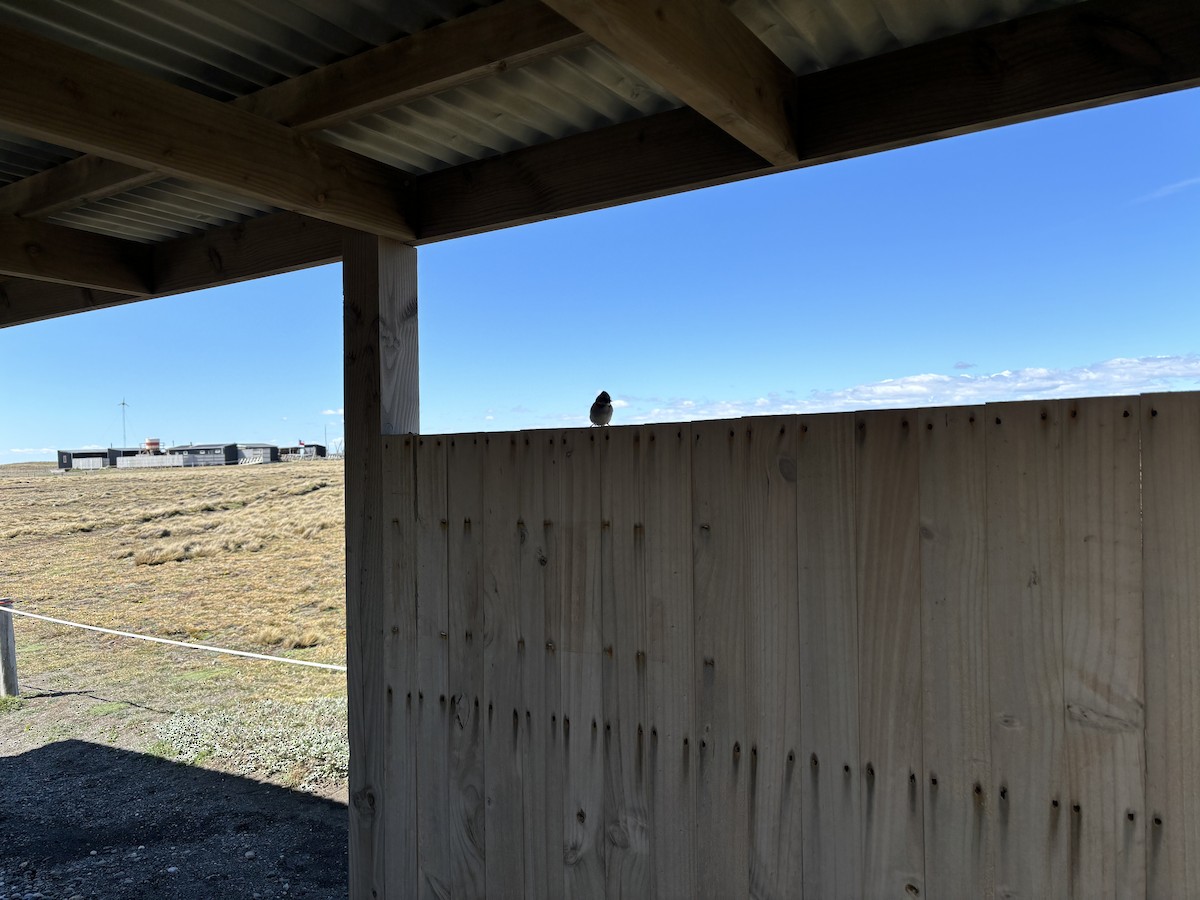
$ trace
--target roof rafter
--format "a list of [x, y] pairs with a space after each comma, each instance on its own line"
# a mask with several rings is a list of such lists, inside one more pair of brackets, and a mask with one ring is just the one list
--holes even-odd
[[129, 165], [206, 184], [243, 196], [343, 225], [408, 241], [414, 235], [400, 209], [399, 172], [337, 147], [312, 142], [292, 130], [249, 113], [35, 35], [0, 26], [0, 124], [17, 133], [91, 153]]
[[593, 39], [538, 0], [506, 0], [463, 17], [263, 89], [233, 103], [278, 123], [308, 130], [330, 127], [513, 69], [593, 43]]
[[250, 220], [155, 246], [153, 254], [153, 296], [161, 296], [189, 291], [201, 287], [211, 287], [338, 261], [341, 257], [343, 240], [354, 231], [330, 223], [286, 212]]
[[122, 305], [144, 299], [142, 295], [106, 291], [72, 285], [16, 278], [0, 279], [0, 327], [40, 321], [70, 314]]
[[588, 33], [611, 52], [646, 75], [775, 166], [797, 162], [794, 122], [795, 79], [792, 72], [719, 0], [565, 0], [543, 1]]
[[[302, 132], [339, 125], [372, 112], [402, 104], [593, 43], [593, 39], [537, 0], [505, 0], [495, 5], [231, 101], [230, 105]], [[118, 163], [89, 154], [0, 188], [0, 213], [40, 218], [162, 179], [160, 173]]]
[[63, 283], [76, 286], [145, 296], [151, 293], [150, 270], [150, 248], [141, 244], [62, 226], [0, 216], [0, 275]]

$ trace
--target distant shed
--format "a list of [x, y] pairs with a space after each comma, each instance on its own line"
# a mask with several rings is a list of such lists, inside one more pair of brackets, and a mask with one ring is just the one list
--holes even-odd
[[167, 454], [184, 456], [184, 466], [199, 466], [236, 464], [238, 460], [238, 445], [233, 443], [223, 444], [180, 445], [168, 448]]
[[326, 458], [327, 454], [327, 450], [325, 445], [317, 444], [303, 444], [303, 445], [284, 447], [280, 449], [280, 458], [284, 460], [291, 460], [321, 458]]
[[117, 448], [111, 447], [107, 449], [107, 465], [110, 467], [117, 467], [119, 459], [131, 457], [135, 457], [145, 452], [144, 448], [136, 447]]
[[260, 443], [240, 443], [236, 445], [237, 451], [237, 461], [280, 462], [280, 451], [279, 446]]
[[65, 470], [70, 469], [81, 469], [86, 470], [103, 468], [109, 465], [108, 449], [102, 448], [90, 448], [88, 449], [66, 450], [57, 450], [58, 460], [58, 467]]

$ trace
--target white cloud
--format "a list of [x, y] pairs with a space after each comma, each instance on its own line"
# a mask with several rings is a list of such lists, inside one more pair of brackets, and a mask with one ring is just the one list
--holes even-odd
[[322, 410], [321, 414], [323, 415], [340, 416], [344, 415], [344, 408], [339, 408], [335, 409], [328, 409]]
[[628, 400], [622, 399], [612, 399], [612, 406], [616, 409], [628, 408], [630, 404]]
[[11, 448], [8, 452], [16, 454], [33, 454], [52, 453], [56, 452], [56, 448]]
[[748, 400], [649, 399], [637, 405], [625, 422], [646, 422], [740, 417], [748, 415], [809, 413], [880, 408], [968, 405], [1005, 401], [1134, 394], [1183, 389], [1200, 385], [1200, 355], [1116, 358], [1086, 366], [1067, 369], [1036, 367], [985, 374], [953, 374], [921, 373], [833, 390], [813, 391], [805, 399], [776, 393]]
[[1143, 196], [1138, 198], [1136, 202], [1146, 202], [1164, 198], [1179, 192], [1193, 187], [1200, 186], [1200, 176], [1186, 179], [1163, 186]]

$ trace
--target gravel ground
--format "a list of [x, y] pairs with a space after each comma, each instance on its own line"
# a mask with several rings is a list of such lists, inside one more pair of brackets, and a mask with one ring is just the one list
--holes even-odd
[[347, 874], [347, 810], [342, 803], [229, 774], [173, 763], [156, 757], [77, 740], [64, 740], [0, 759], [0, 900], [19, 898], [180, 898], [345, 898]]

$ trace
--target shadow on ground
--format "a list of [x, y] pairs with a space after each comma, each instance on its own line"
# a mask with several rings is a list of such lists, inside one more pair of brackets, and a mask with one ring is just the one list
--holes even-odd
[[88, 742], [68, 740], [0, 759], [0, 898], [24, 897], [29, 892], [47, 897], [174, 898], [185, 900], [240, 897], [345, 898], [347, 891], [347, 809], [342, 804], [275, 786]]

